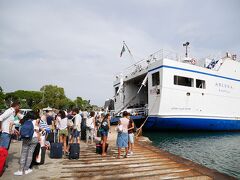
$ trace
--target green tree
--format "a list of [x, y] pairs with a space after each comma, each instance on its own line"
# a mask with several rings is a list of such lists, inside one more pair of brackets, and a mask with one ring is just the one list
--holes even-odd
[[83, 101], [84, 101], [81, 97], [77, 97], [74, 101], [74, 106], [78, 107], [79, 109], [83, 109]]
[[0, 87], [0, 109], [2, 109], [6, 108], [5, 99], [5, 95], [3, 91], [2, 87]]
[[47, 106], [53, 107], [59, 109], [69, 108], [68, 107], [69, 100], [65, 95], [64, 88], [53, 85], [44, 85], [40, 90], [43, 94], [43, 104]]
[[11, 102], [15, 101], [19, 101], [21, 104], [21, 108], [29, 108], [34, 110], [37, 109], [41, 109], [48, 106], [58, 109], [74, 109], [72, 108], [77, 107], [80, 109], [86, 109], [91, 110], [92, 108], [89, 101], [82, 99], [84, 98], [78, 97], [73, 101], [65, 96], [64, 88], [56, 86], [57, 85], [45, 85], [39, 90], [41, 91], [33, 91], [17, 90], [17, 91], [4, 94], [1, 87], [0, 88], [0, 109], [5, 107], [4, 105], [10, 106]]
[[65, 109], [73, 109], [75, 106], [76, 108], [75, 104], [71, 99], [67, 98], [66, 105]]
[[91, 108], [90, 101], [86, 100], [85, 100], [81, 97], [77, 97], [74, 101], [75, 107], [79, 107], [78, 108], [83, 110], [86, 109], [90, 110]]
[[13, 101], [17, 101], [18, 99], [13, 92], [9, 93], [6, 93], [5, 96], [5, 101], [7, 106], [9, 107]]
[[19, 101], [21, 104], [21, 108], [31, 108], [37, 104], [41, 102], [42, 93], [38, 91], [29, 91], [21, 90], [17, 90], [17, 91], [9, 93], [6, 93], [6, 95], [5, 99], [8, 105], [9, 105], [14, 101]]

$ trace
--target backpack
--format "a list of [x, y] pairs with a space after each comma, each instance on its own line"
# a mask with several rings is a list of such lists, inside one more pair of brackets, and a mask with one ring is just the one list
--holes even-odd
[[92, 117], [88, 119], [87, 118], [86, 124], [86, 128], [90, 129], [94, 129], [93, 119], [91, 120], [93, 121], [89, 124], [90, 119], [93, 118], [94, 117]]
[[47, 123], [48, 125], [52, 125], [52, 121], [55, 119], [51, 116], [47, 116]]
[[104, 131], [108, 131], [109, 129], [108, 122], [105, 120], [103, 120], [101, 124], [101, 127]]
[[34, 131], [34, 127], [32, 121], [33, 120], [28, 120], [26, 121], [25, 121], [23, 125], [21, 127], [20, 132], [21, 138], [26, 139], [31, 139], [33, 135]]

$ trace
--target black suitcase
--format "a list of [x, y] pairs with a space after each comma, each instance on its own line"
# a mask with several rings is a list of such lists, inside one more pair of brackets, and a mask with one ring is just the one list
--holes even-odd
[[[101, 143], [97, 143], [96, 146], [96, 153], [98, 154], [102, 154], [102, 144]], [[108, 147], [108, 143], [106, 143], [105, 150], [105, 154], [107, 151]]]
[[83, 118], [81, 124], [81, 140], [86, 140], [86, 119]]
[[50, 158], [55, 159], [61, 159], [63, 155], [63, 144], [61, 143], [56, 143], [55, 140], [55, 133], [53, 133], [54, 137], [53, 135], [54, 143], [51, 143], [50, 146]]
[[70, 143], [69, 154], [69, 159], [79, 159], [80, 149], [80, 144], [78, 143], [72, 143], [71, 145]]
[[62, 143], [51, 143], [50, 150], [50, 158], [54, 159], [58, 159], [62, 158], [63, 152], [62, 153], [63, 147]]

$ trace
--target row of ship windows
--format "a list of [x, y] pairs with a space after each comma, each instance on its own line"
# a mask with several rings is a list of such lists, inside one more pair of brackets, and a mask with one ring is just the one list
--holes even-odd
[[[180, 76], [174, 75], [174, 85], [185, 86], [190, 87], [194, 87], [194, 79], [192, 78]], [[152, 86], [156, 86], [160, 84], [160, 76], [159, 72], [157, 72], [152, 74]], [[196, 88], [206, 89], [206, 84], [205, 80], [196, 79], [196, 84], [195, 82]]]

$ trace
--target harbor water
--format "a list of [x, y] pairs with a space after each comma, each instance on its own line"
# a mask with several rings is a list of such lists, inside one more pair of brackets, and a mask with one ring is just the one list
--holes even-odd
[[156, 146], [171, 153], [175, 154], [210, 168], [218, 170], [220, 172], [222, 172], [240, 179], [240, 132], [144, 132], [144, 136], [148, 137], [153, 143]]

